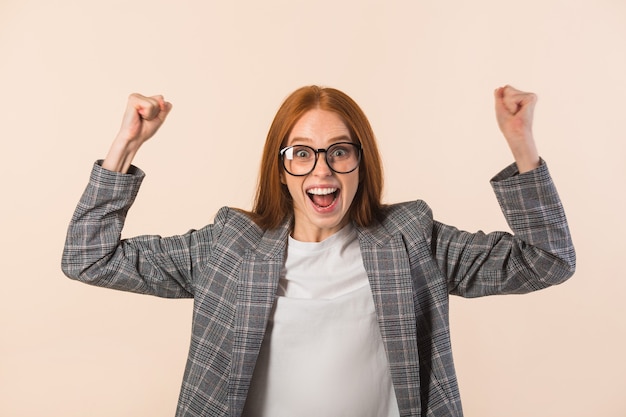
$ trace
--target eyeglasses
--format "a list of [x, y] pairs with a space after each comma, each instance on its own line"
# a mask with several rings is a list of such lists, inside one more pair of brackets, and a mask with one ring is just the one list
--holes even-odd
[[290, 175], [297, 176], [302, 176], [307, 175], [314, 170], [320, 153], [325, 153], [325, 160], [328, 166], [333, 172], [343, 174], [349, 173], [355, 170], [359, 165], [361, 159], [362, 147], [358, 144], [350, 142], [338, 142], [325, 149], [315, 149], [309, 146], [303, 145], [290, 146], [280, 150], [279, 155], [285, 169]]

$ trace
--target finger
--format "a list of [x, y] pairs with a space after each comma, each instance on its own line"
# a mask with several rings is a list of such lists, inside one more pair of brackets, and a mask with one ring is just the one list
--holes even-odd
[[503, 89], [503, 96], [505, 100], [510, 100], [513, 102], [520, 104], [526, 104], [535, 102], [537, 98], [536, 94], [529, 92], [525, 92], [506, 85]]
[[160, 108], [159, 99], [162, 101], [163, 100], [162, 96], [157, 96], [147, 97], [137, 93], [132, 93], [129, 98], [129, 106], [135, 109], [135, 110], [140, 117], [145, 120], [151, 120], [155, 118], [160, 112]]
[[537, 97], [534, 93], [524, 92], [507, 85], [501, 89], [502, 102], [505, 109], [510, 113], [514, 115], [523, 109], [532, 111], [532, 109], [537, 101]]
[[522, 112], [526, 114], [532, 114], [535, 105], [537, 101], [537, 96], [533, 93], [522, 93], [512, 96], [510, 99], [513, 104], [511, 104], [517, 107], [516, 111], [512, 114], [516, 114]]
[[155, 96], [153, 97], [157, 100], [159, 107], [159, 111], [156, 117], [158, 117], [163, 122], [171, 110], [173, 106], [170, 102], [165, 101], [162, 95], [158, 95], [160, 96]]
[[504, 92], [505, 88], [503, 87], [499, 87], [495, 89], [494, 94], [496, 114], [501, 115], [503, 115], [511, 112], [509, 110], [508, 108], [505, 104], [504, 96]]
[[516, 114], [519, 109], [519, 97], [520, 91], [514, 88], [509, 85], [507, 85], [502, 88], [502, 100], [504, 108], [511, 114]]

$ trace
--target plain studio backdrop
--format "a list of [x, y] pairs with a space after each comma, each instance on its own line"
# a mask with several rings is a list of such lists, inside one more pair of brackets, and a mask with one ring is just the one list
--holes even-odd
[[465, 414], [470, 417], [532, 416], [547, 417], [626, 416], [626, 352], [624, 245], [625, 184], [626, 4], [623, 0], [573, 1], [529, 0], [419, 1], [158, 1], [0, 0], [0, 107], [1, 169], [0, 415], [9, 417], [170, 416], [174, 414], [190, 336], [192, 301], [167, 300], [90, 287], [64, 278], [59, 266], [68, 221], [86, 184], [93, 161], [104, 156], [118, 128], [128, 93], [162, 94], [175, 105], [166, 123], [134, 161], [148, 173], [123, 235], [149, 234], [173, 235], [206, 225], [222, 205], [251, 208], [263, 142], [273, 116], [283, 99], [301, 85], [318, 84], [340, 88], [359, 102], [373, 125], [385, 163], [385, 202], [425, 199], [439, 220], [469, 231], [508, 229], [487, 181], [512, 160], [494, 119], [492, 91], [504, 83], [538, 93], [534, 131], [541, 155], [547, 160], [565, 206], [578, 255], [577, 275], [563, 285], [530, 295], [451, 300], [452, 340]]

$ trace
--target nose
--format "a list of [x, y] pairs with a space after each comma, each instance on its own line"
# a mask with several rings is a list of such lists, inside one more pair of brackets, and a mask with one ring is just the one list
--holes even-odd
[[317, 161], [312, 174], [318, 176], [329, 176], [333, 174], [333, 172], [330, 168], [326, 160], [326, 152], [319, 152], [317, 156]]

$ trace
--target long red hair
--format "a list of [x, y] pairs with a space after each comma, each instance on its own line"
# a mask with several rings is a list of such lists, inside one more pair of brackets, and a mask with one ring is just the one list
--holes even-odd
[[291, 216], [293, 212], [293, 202], [287, 187], [281, 181], [281, 175], [284, 171], [278, 153], [285, 144], [294, 125], [307, 111], [317, 108], [333, 112], [339, 115], [347, 126], [352, 140], [362, 146], [362, 158], [359, 167], [360, 184], [348, 214], [357, 225], [365, 227], [380, 219], [382, 210], [381, 199], [383, 184], [382, 164], [371, 125], [361, 108], [346, 94], [336, 89], [316, 86], [306, 86], [297, 90], [287, 97], [277, 112], [269, 130], [262, 155], [259, 179], [254, 205], [251, 215], [256, 223], [263, 229], [272, 229], [280, 225], [286, 217]]

